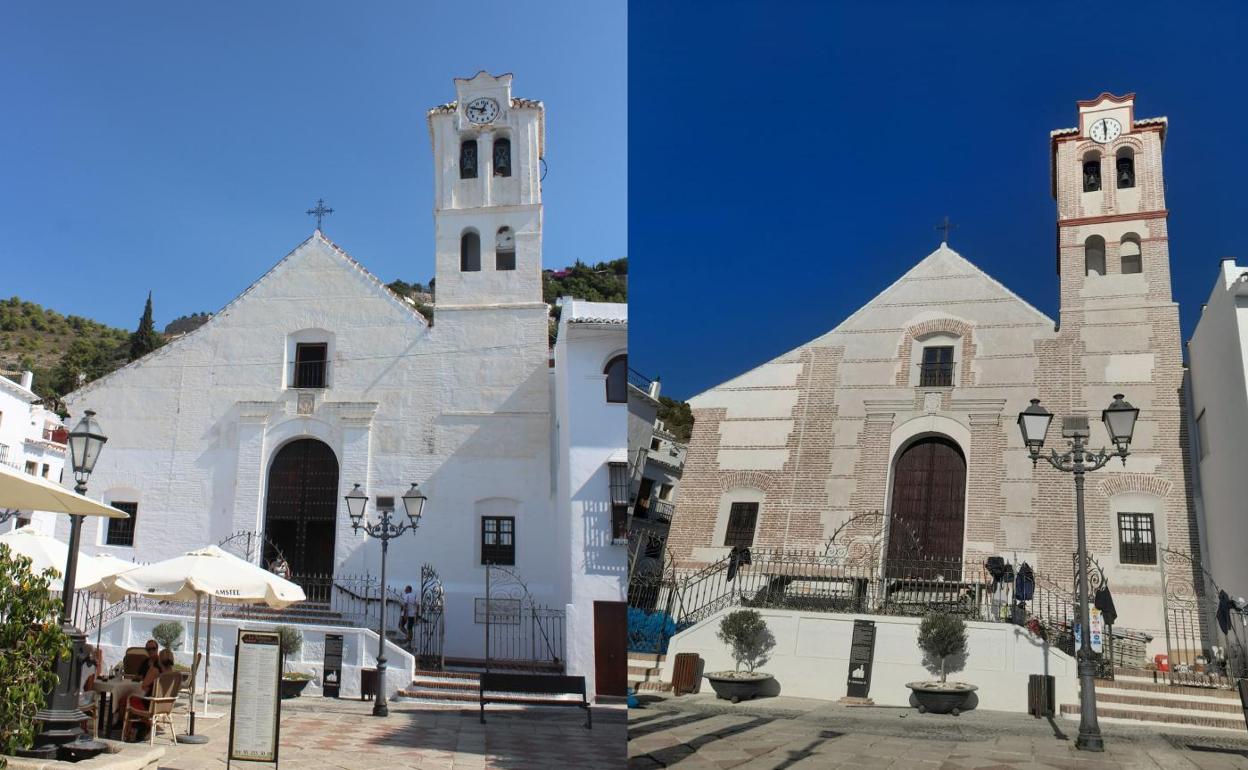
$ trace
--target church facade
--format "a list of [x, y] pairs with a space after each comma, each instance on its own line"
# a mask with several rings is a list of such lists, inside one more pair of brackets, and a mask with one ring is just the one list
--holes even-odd
[[[127, 524], [86, 523], [83, 551], [153, 561], [250, 532], [265, 542], [264, 563], [283, 557], [296, 579], [380, 572], [380, 542], [353, 530], [342, 497], [357, 484], [370, 497], [368, 516], [386, 504], [403, 520], [402, 494], [415, 482], [428, 499], [419, 528], [389, 543], [389, 586], [420, 585], [422, 564], [434, 566], [444, 588], [446, 655], [481, 659], [485, 642], [477, 601], [485, 596], [487, 562], [517, 574], [532, 601], [561, 609], [570, 602], [569, 576], [583, 565], [567, 545], [556, 499], [555, 384], [541, 284], [543, 105], [511, 96], [511, 75], [456, 79], [456, 101], [428, 111], [428, 128], [434, 152], [436, 303], [432, 324], [318, 230], [200, 328], [66, 397], [72, 420], [93, 409], [109, 438], [89, 486], [92, 494], [133, 514]], [[609, 515], [579, 522], [586, 540], [612, 548]], [[593, 638], [592, 613], [584, 612], [581, 626], [565, 628], [566, 635]], [[596, 599], [620, 599], [619, 578]], [[592, 675], [592, 648], [581, 672]]]
[[1045, 447], [1065, 451], [1060, 417], [1085, 414], [1092, 423], [1092, 448], [1109, 445], [1099, 414], [1120, 393], [1141, 410], [1130, 457], [1088, 475], [1086, 495], [1089, 549], [1113, 590], [1119, 626], [1153, 636], [1152, 650], [1165, 650], [1164, 586], [1191, 579], [1191, 565], [1164, 565], [1166, 547], [1199, 559], [1196, 524], [1187, 484], [1189, 458], [1181, 411], [1182, 364], [1177, 304], [1172, 300], [1162, 157], [1166, 118], [1137, 119], [1132, 96], [1105, 95], [1078, 103], [1078, 127], [1051, 132], [1052, 192], [1057, 203], [1060, 317], [1051, 319], [944, 244], [830, 332], [691, 399], [695, 422], [668, 544], [676, 565], [691, 571], [725, 558], [734, 546], [824, 552], [830, 540], [880, 544], [873, 568], [892, 576], [903, 559], [937, 564], [940, 579], [979, 583], [988, 558], [1032, 565], [1039, 579], [1069, 588], [1073, 582], [1076, 542], [1074, 480], [1043, 462], [1033, 465], [1016, 426], [1017, 415], [1036, 397], [1056, 416]]

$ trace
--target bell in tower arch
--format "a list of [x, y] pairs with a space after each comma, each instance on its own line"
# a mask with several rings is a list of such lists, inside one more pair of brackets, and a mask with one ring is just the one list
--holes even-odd
[[504, 177], [511, 177], [511, 149], [509, 139], [503, 138], [495, 139], [493, 146], [493, 167], [495, 176]]

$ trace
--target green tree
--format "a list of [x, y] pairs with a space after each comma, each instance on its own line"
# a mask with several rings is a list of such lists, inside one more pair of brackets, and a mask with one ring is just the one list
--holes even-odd
[[775, 639], [762, 617], [756, 610], [744, 609], [731, 612], [724, 616], [716, 633], [719, 640], [729, 646], [738, 670], [744, 665], [749, 673], [753, 673], [757, 667], [766, 663], [770, 652], [775, 646]]
[[920, 626], [917, 642], [920, 648], [934, 661], [938, 661], [941, 684], [946, 682], [946, 659], [952, 656], [966, 654], [966, 624], [961, 617], [946, 613], [933, 613], [924, 617]]
[[181, 623], [174, 621], [167, 621], [156, 625], [152, 630], [152, 637], [164, 647], [171, 650], [175, 650], [180, 646], [183, 633], [183, 627]]
[[[30, 558], [12, 553], [6, 545], [0, 544], [0, 754], [13, 754], [18, 748], [29, 748], [35, 734], [34, 714], [45, 705], [46, 695], [58, 682], [58, 677], [49, 662], [69, 653], [69, 642], [59, 625], [60, 602], [49, 597], [49, 583], [59, 574], [50, 568], [38, 576], [32, 572]], [[8, 765], [0, 755], [0, 768]]]
[[133, 361], [159, 348], [163, 343], [161, 336], [156, 332], [153, 319], [151, 291], [149, 291], [144, 310], [137, 329], [130, 337], [129, 361]]
[[662, 420], [667, 430], [675, 436], [678, 441], [685, 443], [690, 441], [694, 420], [689, 404], [683, 401], [679, 401], [660, 395], [660, 407], [657, 414], [658, 419]]

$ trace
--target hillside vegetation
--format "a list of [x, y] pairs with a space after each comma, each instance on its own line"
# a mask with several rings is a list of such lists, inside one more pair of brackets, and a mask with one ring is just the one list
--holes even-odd
[[52, 403], [76, 387], [79, 372], [85, 373], [88, 382], [126, 363], [129, 353], [130, 333], [80, 316], [66, 316], [37, 304], [14, 297], [0, 301], [0, 369], [11, 371], [32, 370], [35, 374], [34, 391]]

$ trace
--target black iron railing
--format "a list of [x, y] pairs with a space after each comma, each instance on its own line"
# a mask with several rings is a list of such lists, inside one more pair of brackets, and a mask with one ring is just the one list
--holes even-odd
[[950, 362], [922, 362], [920, 370], [920, 387], [947, 387], [953, 385], [953, 370], [954, 364]]

